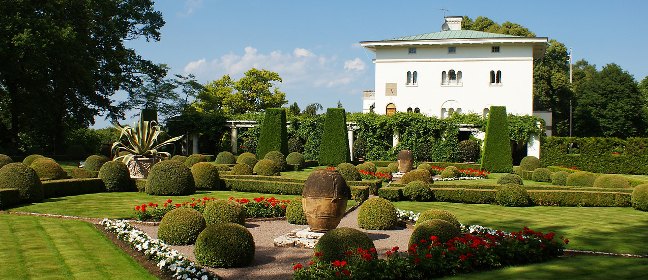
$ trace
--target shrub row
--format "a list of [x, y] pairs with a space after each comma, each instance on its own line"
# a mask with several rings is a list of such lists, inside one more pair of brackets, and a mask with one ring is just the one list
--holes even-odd
[[9, 208], [17, 205], [20, 204], [20, 192], [16, 189], [0, 189], [0, 210]]
[[68, 196], [84, 194], [97, 193], [103, 192], [106, 190], [104, 184], [102, 180], [97, 178], [86, 178], [84, 179], [69, 179], [55, 180], [43, 181], [42, 184], [44, 190], [44, 194], [45, 198], [50, 198]]
[[[299, 182], [274, 181], [266, 180], [244, 179], [237, 179], [229, 178], [229, 176], [224, 176], [223, 183], [226, 189], [243, 192], [254, 192], [270, 194], [297, 195], [301, 195], [304, 185], [303, 181]], [[353, 199], [359, 202], [366, 200], [368, 198], [371, 187], [364, 185], [350, 185]]]
[[[563, 190], [570, 191], [579, 191], [602, 192], [609, 192], [611, 191], [625, 193], [631, 193], [633, 189], [619, 189], [601, 188], [591, 187], [569, 186], [545, 185], [535, 185], [533, 186], [523, 186], [527, 190], [554, 191], [559, 191]], [[463, 189], [485, 189], [496, 190], [502, 185], [496, 184], [487, 183], [479, 184], [450, 184], [447, 182], [440, 181], [433, 184], [434, 188]], [[389, 188], [403, 188], [406, 186], [402, 184], [391, 184]]]
[[468, 163], [461, 163], [441, 162], [423, 162], [432, 166], [436, 166], [438, 167], [445, 168], [449, 166], [454, 166], [458, 168], [459, 169], [472, 169], [479, 170], [481, 166], [480, 164]]
[[[306, 182], [304, 179], [284, 178], [285, 177], [271, 176], [249, 175], [222, 175], [221, 178], [225, 180], [248, 180], [265, 181], [276, 182], [297, 183], [302, 185]], [[377, 195], [377, 190], [381, 187], [382, 183], [378, 178], [373, 180], [353, 181], [347, 181], [348, 186], [364, 186], [369, 187], [371, 194]]]

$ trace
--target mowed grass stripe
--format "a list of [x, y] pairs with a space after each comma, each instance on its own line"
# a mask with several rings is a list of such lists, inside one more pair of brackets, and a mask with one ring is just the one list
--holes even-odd
[[13, 221], [11, 220], [0, 218], [0, 268], [0, 279], [10, 279], [14, 277], [18, 279], [27, 279], [28, 275], [26, 269], [24, 256], [18, 242], [19, 241], [17, 236]]

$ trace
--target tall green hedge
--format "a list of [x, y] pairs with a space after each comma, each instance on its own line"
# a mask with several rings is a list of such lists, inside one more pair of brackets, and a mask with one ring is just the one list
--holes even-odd
[[507, 116], [506, 111], [506, 107], [502, 106], [491, 106], [486, 130], [486, 134], [484, 142], [484, 150], [482, 158], [481, 167], [490, 172], [512, 172], [512, 156], [509, 133]]
[[257, 151], [258, 158], [264, 158], [265, 154], [271, 151], [280, 151], [283, 155], [288, 155], [288, 140], [286, 124], [286, 113], [284, 108], [268, 108], [266, 113], [261, 129]]
[[349, 147], [348, 143], [346, 121], [346, 114], [344, 108], [328, 108], [324, 125], [324, 131], [322, 137], [322, 143], [320, 147], [319, 164], [322, 165], [336, 166], [341, 163], [350, 161]]

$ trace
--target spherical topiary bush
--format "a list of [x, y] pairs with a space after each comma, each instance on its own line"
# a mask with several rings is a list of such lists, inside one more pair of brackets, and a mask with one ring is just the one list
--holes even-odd
[[420, 169], [429, 171], [432, 174], [430, 175], [435, 175], [435, 171], [430, 164], [426, 163], [422, 163], [417, 166], [417, 169]]
[[512, 184], [523, 185], [523, 181], [522, 179], [519, 175], [513, 174], [505, 174], [498, 179], [497, 184], [505, 185], [506, 184]]
[[201, 154], [193, 154], [189, 156], [188, 156], [184, 162], [185, 166], [189, 168], [190, 168], [195, 164], [199, 162], [206, 162], [208, 158]]
[[265, 159], [258, 161], [253, 170], [257, 175], [268, 176], [279, 176], [280, 174], [280, 169], [279, 169], [277, 164], [273, 161], [268, 159]]
[[407, 184], [414, 181], [421, 181], [425, 183], [432, 183], [432, 177], [429, 171], [422, 169], [416, 169], [418, 170], [413, 170], [406, 173], [401, 177], [401, 183], [403, 184]]
[[624, 177], [620, 175], [616, 174], [603, 174], [598, 177], [594, 182], [593, 187], [600, 188], [630, 188], [631, 186], [629, 181]]
[[358, 181], [362, 180], [361, 175], [354, 165], [349, 163], [340, 163], [336, 168], [336, 169], [342, 176], [345, 180], [346, 181]]
[[451, 239], [460, 235], [461, 233], [459, 228], [447, 221], [438, 219], [431, 219], [433, 220], [428, 220], [421, 223], [416, 226], [411, 236], [409, 241], [409, 245], [417, 244], [421, 243], [421, 240], [425, 240], [426, 244], [429, 244], [432, 239], [431, 236], [436, 236], [439, 243], [444, 243]]
[[219, 172], [231, 171], [231, 169], [228, 165], [224, 164], [216, 164], [214, 165]]
[[395, 173], [399, 171], [398, 166], [399, 168], [398, 163], [394, 162], [388, 164], [388, 168], [390, 169], [392, 173]]
[[224, 151], [217, 154], [215, 161], [218, 164], [232, 164], [236, 163], [236, 158], [231, 152], [227, 151]]
[[450, 223], [456, 227], [459, 228], [461, 225], [455, 215], [448, 211], [444, 210], [433, 209], [429, 209], [421, 213], [418, 218], [416, 222], [416, 227], [426, 221], [436, 219], [443, 220]]
[[206, 223], [201, 213], [194, 209], [185, 207], [181, 207], [170, 211], [163, 216], [158, 228], [158, 235], [159, 239], [170, 245], [185, 245], [194, 243], [201, 232], [206, 227]]
[[232, 172], [230, 172], [234, 175], [253, 175], [253, 168], [248, 165], [244, 163], [238, 163], [232, 168]]
[[39, 158], [43, 158], [44, 156], [37, 154], [33, 154], [24, 158], [22, 163], [26, 166], [30, 166], [33, 162], [35, 159]]
[[239, 224], [244, 225], [246, 216], [245, 208], [240, 204], [232, 201], [224, 200], [216, 200], [208, 203], [204, 208], [203, 215], [208, 225], [209, 224], [236, 223]]
[[371, 172], [373, 173], [377, 171], [375, 164], [367, 162], [366, 163], [362, 163], [357, 165], [356, 168], [359, 171], [363, 170], [363, 171], [367, 172]]
[[480, 156], [480, 145], [477, 141], [473, 140], [464, 140], [458, 143], [457, 148], [459, 159], [464, 162], [475, 162]]
[[[387, 167], [378, 167], [376, 171], [376, 175], [390, 175], [391, 177], [392, 172], [390, 171], [392, 170]], [[387, 177], [383, 177], [383, 181], [387, 182], [390, 179]]]
[[415, 201], [432, 201], [434, 197], [432, 190], [430, 189], [430, 185], [424, 182], [420, 181], [414, 181], [407, 184], [403, 191], [403, 195], [410, 200]]
[[301, 201], [302, 200], [296, 199], [290, 202], [286, 208], [286, 218], [289, 224], [305, 225], [307, 224], [307, 220], [303, 209], [303, 205]]
[[360, 207], [358, 215], [358, 224], [360, 228], [367, 229], [378, 230], [391, 229], [395, 227], [397, 223], [397, 211], [393, 204], [388, 200], [378, 197], [373, 197], [364, 202]]
[[258, 160], [255, 154], [249, 152], [245, 152], [238, 156], [237, 160], [236, 158], [236, 163], [239, 164], [244, 163], [242, 164], [247, 164], [251, 169], [255, 166], [258, 161]]
[[152, 167], [147, 180], [146, 193], [152, 195], [187, 195], [195, 193], [195, 185], [192, 174], [189, 168], [182, 163], [170, 160], [157, 163]]
[[532, 178], [532, 180], [538, 182], [551, 182], [552, 171], [546, 168], [538, 168], [533, 171]]
[[632, 193], [631, 200], [633, 208], [643, 211], [648, 211], [648, 184], [642, 184], [635, 187]]
[[186, 161], [187, 157], [188, 156], [180, 155], [175, 155], [170, 159], [176, 161], [183, 163]]
[[122, 161], [109, 161], [102, 165], [99, 171], [98, 176], [103, 182], [107, 191], [110, 192], [121, 192], [134, 190], [134, 186], [131, 180], [128, 168]]
[[567, 186], [577, 186], [592, 187], [596, 178], [595, 174], [594, 174], [590, 172], [583, 171], [579, 171], [568, 175], [566, 183]]
[[67, 177], [67, 174], [57, 162], [50, 158], [42, 157], [34, 160], [30, 166], [37, 173], [38, 177], [42, 180], [52, 180], [63, 179]]
[[291, 152], [286, 158], [286, 160], [287, 164], [300, 167], [303, 167], [305, 163], [305, 159], [303, 155], [301, 153], [297, 152]]
[[558, 185], [562, 186], [566, 185], [567, 181], [567, 177], [568, 177], [570, 173], [563, 171], [558, 171], [551, 174], [551, 183], [554, 185]]
[[522, 207], [529, 206], [531, 202], [529, 195], [526, 190], [521, 185], [511, 184], [506, 184], [501, 187], [497, 190], [495, 199], [498, 204], [503, 206], [516, 207]]
[[0, 168], [7, 164], [12, 163], [13, 163], [13, 160], [9, 156], [2, 154], [0, 154]]
[[233, 223], [226, 223], [222, 224], [209, 225], [199, 234], [195, 244], [194, 253], [198, 262], [202, 265], [213, 267], [241, 267], [249, 265], [253, 262], [255, 253], [255, 243], [252, 234], [243, 226]]
[[210, 163], [206, 162], [201, 162], [196, 164], [191, 167], [191, 171], [195, 183], [196, 189], [201, 190], [221, 190], [221, 185], [220, 178], [218, 168], [214, 165]]
[[109, 158], [105, 156], [101, 155], [91, 155], [86, 158], [83, 167], [84, 168], [90, 171], [99, 171], [102, 165], [109, 161]]
[[520, 168], [524, 171], [532, 171], [541, 166], [540, 161], [537, 157], [533, 156], [526, 156], [521, 160], [520, 164]]
[[456, 178], [460, 176], [460, 172], [458, 168], [454, 166], [448, 166], [440, 173], [441, 178]]
[[283, 171], [286, 165], [286, 161], [285, 157], [281, 152], [277, 151], [269, 151], [264, 157], [264, 159], [272, 160], [278, 168], [278, 172]]
[[314, 252], [322, 255], [315, 261], [319, 261], [329, 263], [335, 260], [341, 260], [350, 258], [344, 254], [348, 251], [355, 251], [359, 248], [367, 250], [375, 249], [373, 242], [366, 233], [356, 229], [344, 227], [340, 227], [327, 232], [323, 235], [315, 246]]
[[43, 187], [39, 178], [35, 171], [32, 168], [28, 167], [21, 163], [10, 163], [0, 168], [0, 189], [18, 189], [21, 201], [28, 202], [41, 202], [44, 198], [44, 192]]

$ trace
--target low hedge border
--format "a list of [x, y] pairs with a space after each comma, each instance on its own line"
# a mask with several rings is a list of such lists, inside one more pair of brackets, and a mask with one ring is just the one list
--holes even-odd
[[[304, 186], [304, 182], [301, 183], [278, 181], [259, 180], [249, 179], [243, 179], [221, 178], [226, 189], [234, 191], [245, 192], [252, 192], [272, 194], [293, 195], [301, 195]], [[369, 197], [370, 187], [368, 186], [354, 186], [350, 186], [352, 194], [352, 199], [361, 202], [365, 200]]]
[[54, 180], [42, 181], [44, 192], [44, 198], [50, 198], [76, 195], [85, 194], [105, 192], [105, 188], [104, 184], [102, 180], [98, 178], [86, 178], [84, 179], [70, 179]]
[[9, 208], [20, 204], [20, 194], [18, 190], [16, 189], [0, 189], [0, 210], [7, 209]]
[[[280, 182], [304, 184], [306, 180], [302, 179], [286, 178], [275, 176], [246, 175], [222, 175], [220, 179], [229, 180], [252, 180], [257, 181]], [[374, 180], [353, 181], [349, 181], [346, 183], [350, 186], [365, 186], [369, 187], [371, 194], [375, 195], [379, 194], [377, 190], [382, 186], [382, 180], [378, 179], [372, 179]]]
[[[579, 191], [602, 192], [609, 192], [613, 189], [607, 188], [581, 187], [575, 186], [562, 186], [546, 185], [526, 186], [523, 187], [527, 190], [550, 191]], [[472, 184], [468, 185], [453, 184], [449, 184], [438, 181], [435, 181], [434, 188], [461, 189], [487, 189], [496, 190], [502, 185], [494, 184]], [[625, 193], [632, 193], [633, 189], [614, 189], [614, 192]], [[403, 188], [406, 186], [402, 184], [391, 184], [390, 187]]]
[[422, 162], [419, 164], [425, 163], [429, 164], [432, 166], [437, 166], [443, 168], [445, 168], [449, 166], [454, 166], [458, 168], [459, 169], [467, 169], [471, 168], [472, 169], [478, 170], [482, 169], [480, 164], [468, 163], [461, 163], [441, 162]]

